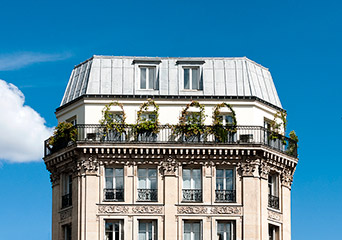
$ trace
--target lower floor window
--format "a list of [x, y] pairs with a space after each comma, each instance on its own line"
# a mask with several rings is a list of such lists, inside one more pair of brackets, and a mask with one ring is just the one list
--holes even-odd
[[105, 224], [105, 240], [122, 240], [123, 238], [123, 221], [121, 220], [107, 220]]
[[234, 230], [234, 225], [232, 221], [218, 221], [217, 224], [217, 230], [218, 240], [233, 240], [234, 234], [233, 236]]
[[279, 227], [271, 224], [269, 224], [269, 240], [279, 240]]
[[67, 225], [63, 225], [63, 240], [71, 240], [71, 224], [65, 224]]
[[157, 240], [157, 222], [154, 220], [139, 220], [139, 233], [138, 240]]
[[184, 221], [184, 240], [201, 240], [201, 235], [202, 231], [201, 226], [201, 222], [199, 221]]

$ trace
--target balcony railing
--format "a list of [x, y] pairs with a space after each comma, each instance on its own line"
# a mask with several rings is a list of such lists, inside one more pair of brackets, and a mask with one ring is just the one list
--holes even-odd
[[216, 190], [215, 193], [215, 201], [218, 202], [236, 202], [236, 191], [234, 190]]
[[157, 201], [158, 199], [158, 193], [157, 189], [138, 189], [138, 201]]
[[[241, 145], [250, 145], [257, 144], [266, 146], [291, 156], [297, 157], [297, 143], [289, 138], [272, 132], [260, 126], [239, 126], [231, 127], [230, 129], [222, 126], [203, 126], [202, 131], [200, 134], [183, 133], [176, 130], [175, 126], [169, 125], [159, 125], [157, 133], [151, 132], [138, 133], [133, 125], [122, 126], [124, 130], [120, 132], [113, 130], [109, 130], [101, 125], [82, 125], [76, 125], [77, 131], [76, 142], [79, 143], [149, 143], [196, 144], [204, 144]], [[45, 156], [49, 155], [61, 149], [73, 144], [73, 142], [69, 142], [52, 147], [47, 139], [45, 142]]]
[[68, 207], [72, 205], [72, 197], [71, 193], [67, 194], [66, 194], [62, 196], [62, 208], [64, 208]]
[[124, 189], [113, 189], [105, 188], [104, 191], [104, 199], [107, 201], [124, 201]]
[[186, 202], [202, 202], [202, 189], [184, 189], [182, 190], [183, 194], [183, 201]]
[[276, 209], [279, 209], [279, 197], [271, 195], [270, 193], [268, 196], [268, 207]]

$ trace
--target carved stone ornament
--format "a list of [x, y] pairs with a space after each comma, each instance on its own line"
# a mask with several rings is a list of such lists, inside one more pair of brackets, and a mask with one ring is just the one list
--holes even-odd
[[215, 206], [210, 207], [198, 206], [179, 206], [177, 209], [177, 213], [180, 214], [229, 214], [240, 215], [241, 213], [241, 207]]
[[292, 174], [290, 170], [284, 170], [281, 174], [281, 181], [282, 185], [286, 187], [291, 188], [292, 183], [293, 179]]
[[160, 164], [160, 168], [161, 174], [166, 175], [175, 175], [178, 168], [178, 164], [177, 164], [176, 160], [170, 157], [166, 158], [168, 159], [163, 160]]
[[56, 172], [52, 172], [50, 175], [50, 179], [52, 186], [53, 186], [59, 183], [60, 177], [60, 173]]
[[77, 170], [78, 170], [80, 174], [95, 174], [97, 173], [99, 164], [96, 158], [90, 157], [87, 159], [83, 159], [79, 162], [77, 164]]
[[268, 210], [268, 219], [271, 220], [279, 222], [282, 222], [282, 214], [280, 213]]
[[125, 206], [110, 205], [106, 205], [104, 206], [99, 206], [99, 210], [98, 208], [99, 213], [122, 213], [124, 214], [129, 212], [129, 208]]
[[72, 216], [72, 209], [69, 209], [65, 210], [61, 212], [60, 213], [60, 220], [64, 220]]
[[241, 214], [241, 208], [239, 207], [231, 207], [221, 206], [223, 207], [216, 206], [218, 207], [212, 207], [211, 209], [211, 213], [214, 214]]
[[180, 214], [206, 214], [207, 212], [207, 208], [202, 206], [182, 206], [177, 208], [177, 213]]
[[259, 166], [259, 174], [261, 178], [268, 179], [268, 175], [270, 171], [270, 167], [266, 164], [268, 163], [262, 162]]
[[162, 214], [163, 210], [163, 207], [159, 206], [135, 206], [137, 207], [133, 207], [132, 210], [133, 213], [140, 213], [157, 214]]
[[242, 163], [239, 165], [239, 169], [241, 173], [241, 176], [245, 177], [246, 176], [254, 176], [254, 172], [256, 168], [256, 165], [252, 162], [244, 162], [246, 163]]

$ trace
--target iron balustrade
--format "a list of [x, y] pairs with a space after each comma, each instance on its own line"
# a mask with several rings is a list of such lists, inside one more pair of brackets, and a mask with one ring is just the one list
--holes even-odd
[[236, 202], [236, 191], [234, 190], [216, 190], [215, 193], [215, 201], [218, 202]]
[[[233, 127], [217, 126], [203, 126], [201, 134], [195, 134], [183, 133], [174, 125], [159, 125], [157, 131], [151, 132], [146, 131], [142, 133], [137, 131], [134, 125], [126, 125], [121, 127], [122, 131], [117, 131], [114, 129], [109, 129], [104, 126], [97, 124], [81, 124], [75, 126], [77, 130], [76, 143], [151, 143], [194, 144], [240, 145], [252, 145], [254, 144], [263, 145], [278, 151], [297, 158], [297, 143], [289, 138], [279, 134], [270, 131], [264, 127], [256, 126], [237, 126]], [[48, 139], [45, 142], [45, 156], [49, 155], [73, 144], [73, 142], [68, 141], [59, 146], [50, 146]]]
[[202, 202], [202, 189], [184, 189], [182, 190], [183, 194], [183, 201], [186, 202]]
[[66, 194], [62, 196], [62, 208], [64, 208], [68, 207], [72, 205], [72, 197], [71, 193], [67, 194]]
[[115, 189], [105, 188], [104, 191], [104, 199], [107, 201], [124, 201], [124, 189]]
[[268, 207], [276, 209], [279, 209], [279, 197], [269, 194], [268, 197]]
[[158, 199], [158, 193], [157, 189], [138, 189], [138, 201], [157, 201]]

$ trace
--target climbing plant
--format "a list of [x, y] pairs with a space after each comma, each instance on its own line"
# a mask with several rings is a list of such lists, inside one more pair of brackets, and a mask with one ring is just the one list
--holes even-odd
[[[109, 132], [107, 131], [114, 130], [120, 133], [124, 132], [126, 123], [125, 124], [126, 119], [126, 115], [124, 111], [123, 105], [117, 101], [115, 101], [106, 105], [102, 111], [102, 116], [103, 114], [102, 120], [101, 118], [100, 123], [103, 127], [104, 125], [105, 133], [105, 134]], [[112, 106], [119, 106], [121, 109], [121, 114], [119, 115], [120, 117], [119, 119], [115, 118], [112, 112], [110, 112]]]
[[[236, 127], [237, 123], [236, 116], [235, 112], [230, 104], [225, 103], [221, 103], [216, 105], [213, 111], [213, 124], [211, 128], [211, 132], [215, 137], [218, 142], [227, 142], [229, 134], [232, 134], [237, 132]], [[221, 115], [220, 109], [223, 107], [227, 107], [231, 112], [232, 120], [232, 122], [225, 125], [223, 125], [222, 120], [220, 117]]]
[[[155, 101], [149, 98], [147, 101], [142, 104], [141, 105], [139, 110], [137, 113], [137, 120], [135, 126], [137, 133], [143, 133], [147, 132], [158, 133], [159, 131], [159, 126], [158, 128], [159, 122], [158, 123], [159, 115], [159, 107], [155, 102]], [[154, 116], [154, 118], [146, 118], [142, 117], [143, 113], [147, 113]], [[154, 109], [155, 110], [146, 112], [151, 105]]]

